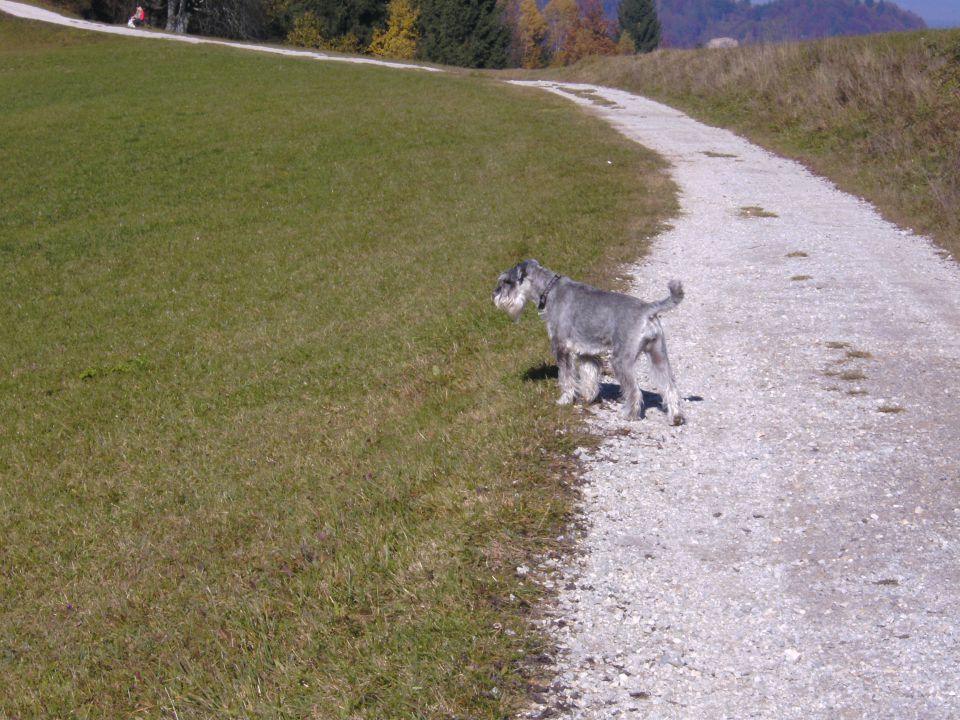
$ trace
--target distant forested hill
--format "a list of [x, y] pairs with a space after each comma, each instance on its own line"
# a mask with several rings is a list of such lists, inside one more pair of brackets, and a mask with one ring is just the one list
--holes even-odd
[[[903, 10], [893, 3], [882, 0], [779, 0], [763, 5], [752, 5], [749, 0], [656, 0], [662, 28], [662, 44], [666, 47], [695, 47], [717, 37], [732, 37], [743, 43], [775, 42], [843, 35], [858, 35], [926, 28], [924, 21], [916, 14]], [[620, 0], [607, 0], [614, 17]]]

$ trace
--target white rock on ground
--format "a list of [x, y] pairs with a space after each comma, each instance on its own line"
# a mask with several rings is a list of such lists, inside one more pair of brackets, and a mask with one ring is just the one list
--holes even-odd
[[[689, 424], [667, 428], [662, 411], [652, 408], [644, 421], [624, 423], [613, 402], [590, 411], [590, 424], [606, 439], [593, 453], [585, 453], [582, 556], [555, 581], [563, 589], [544, 621], [560, 647], [552, 690], [524, 717], [615, 718], [960, 718], [960, 488], [960, 271], [927, 241], [886, 223], [867, 203], [840, 192], [795, 163], [774, 156], [723, 130], [707, 127], [668, 107], [617, 90], [542, 82], [531, 84], [559, 93], [597, 113], [630, 138], [666, 156], [681, 191], [682, 216], [671, 230], [655, 240], [650, 256], [630, 269], [635, 294], [645, 298], [661, 297], [668, 278], [681, 278], [687, 291], [684, 304], [662, 318]], [[740, 217], [743, 207], [760, 207], [777, 217]], [[615, 105], [591, 103], [591, 94]]]

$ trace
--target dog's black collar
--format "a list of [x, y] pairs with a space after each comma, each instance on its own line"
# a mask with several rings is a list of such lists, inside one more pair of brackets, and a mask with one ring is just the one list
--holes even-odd
[[538, 311], [544, 310], [546, 304], [547, 296], [561, 277], [561, 274], [555, 274], [548, 283], [540, 297], [538, 307]]

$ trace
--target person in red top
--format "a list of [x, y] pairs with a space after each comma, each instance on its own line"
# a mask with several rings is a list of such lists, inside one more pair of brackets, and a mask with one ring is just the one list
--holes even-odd
[[144, 25], [145, 21], [145, 12], [142, 6], [137, 6], [136, 10], [134, 14], [127, 23], [129, 27], [138, 27]]

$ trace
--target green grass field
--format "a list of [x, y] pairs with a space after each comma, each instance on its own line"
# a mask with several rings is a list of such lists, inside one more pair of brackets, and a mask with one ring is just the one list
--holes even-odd
[[545, 333], [532, 313], [515, 326], [489, 302], [497, 272], [528, 255], [575, 276], [602, 282], [618, 260], [632, 259], [677, 206], [659, 161], [562, 100], [476, 78], [396, 71], [106, 37], [38, 26], [0, 16], [0, 288], [0, 718], [500, 718], [524, 699], [523, 658], [540, 647], [525, 618], [538, 590], [512, 571], [533, 552], [551, 552], [572, 500], [563, 483], [564, 454], [578, 441], [576, 413], [554, 407], [555, 383], [528, 379], [549, 356]]

